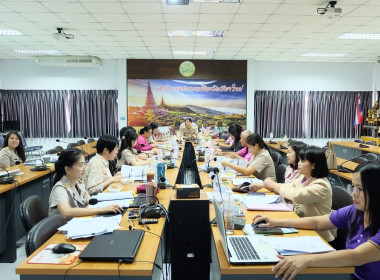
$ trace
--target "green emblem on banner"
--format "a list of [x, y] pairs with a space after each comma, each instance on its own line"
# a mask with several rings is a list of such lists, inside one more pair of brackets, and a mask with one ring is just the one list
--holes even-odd
[[190, 61], [185, 61], [180, 64], [179, 69], [180, 74], [185, 77], [191, 77], [195, 72], [195, 65]]

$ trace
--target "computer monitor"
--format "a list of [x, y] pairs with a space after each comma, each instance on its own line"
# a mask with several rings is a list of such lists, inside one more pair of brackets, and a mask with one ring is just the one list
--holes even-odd
[[203, 188], [202, 185], [199, 174], [195, 154], [194, 148], [191, 142], [186, 142], [184, 148], [184, 150], [181, 164], [176, 180], [175, 184], [198, 184], [200, 188]]

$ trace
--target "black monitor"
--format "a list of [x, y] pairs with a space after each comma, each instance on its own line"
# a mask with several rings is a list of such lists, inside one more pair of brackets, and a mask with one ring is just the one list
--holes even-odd
[[191, 142], [186, 142], [184, 148], [181, 165], [176, 179], [176, 184], [198, 184], [200, 188], [203, 188], [200, 178], [197, 165], [194, 148]]
[[9, 121], [4, 121], [3, 124], [3, 131], [7, 132], [10, 131], [20, 131], [20, 121], [18, 120], [7, 120]]

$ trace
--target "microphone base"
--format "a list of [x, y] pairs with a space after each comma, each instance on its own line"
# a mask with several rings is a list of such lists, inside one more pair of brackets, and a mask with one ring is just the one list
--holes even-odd
[[202, 187], [207, 187], [212, 188], [212, 184], [207, 184]]
[[198, 162], [205, 162], [205, 158], [203, 156], [199, 156], [198, 158]]
[[214, 167], [210, 167], [212, 166], [208, 167], [207, 168], [207, 173], [213, 172]]
[[174, 169], [175, 167], [176, 166], [172, 163], [168, 163], [170, 164], [167, 164], [167, 169]]
[[47, 169], [46, 165], [42, 165], [38, 166], [34, 166], [36, 167], [29, 169], [32, 171], [46, 171]]
[[347, 168], [340, 166], [339, 165], [337, 170], [340, 172], [345, 173], [353, 173], [353, 171]]
[[9, 176], [5, 177], [1, 177], [0, 180], [0, 184], [9, 184], [14, 183], [14, 177], [12, 176]]

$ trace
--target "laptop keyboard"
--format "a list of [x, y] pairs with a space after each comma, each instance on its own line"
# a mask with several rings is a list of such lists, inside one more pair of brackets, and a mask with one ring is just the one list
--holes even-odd
[[259, 260], [260, 258], [259, 256], [247, 237], [232, 237], [234, 238], [230, 238], [231, 243], [239, 260]]

